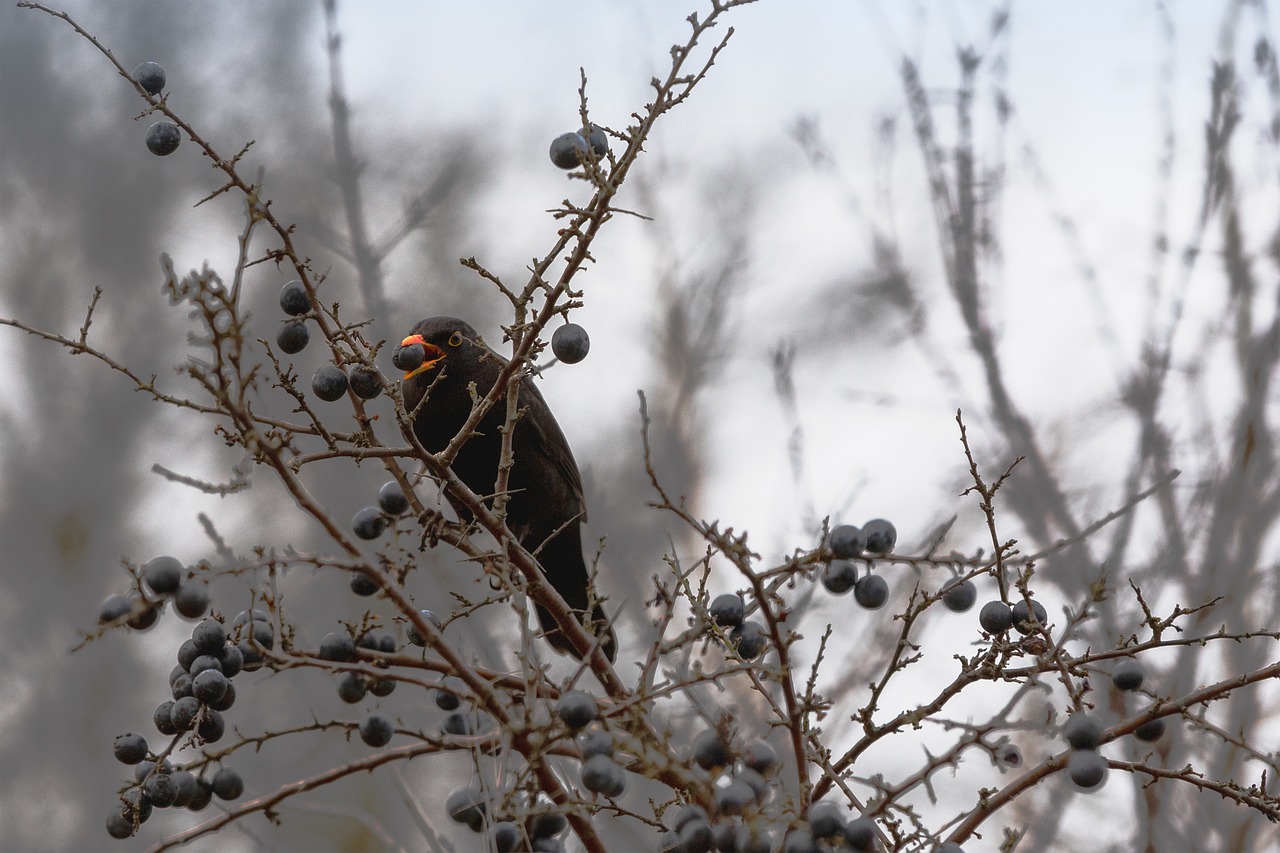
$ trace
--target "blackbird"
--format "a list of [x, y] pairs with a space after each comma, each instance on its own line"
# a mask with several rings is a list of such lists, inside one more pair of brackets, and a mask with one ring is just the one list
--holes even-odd
[[[567, 441], [548, 405], [529, 376], [519, 382], [518, 405], [523, 411], [515, 423], [512, 441], [513, 464], [508, 480], [507, 525], [525, 549], [536, 556], [548, 580], [583, 623], [589, 607], [589, 578], [583, 556], [580, 525], [586, 518], [580, 474]], [[482, 398], [494, 385], [505, 361], [482, 344], [474, 327], [454, 317], [431, 317], [416, 324], [401, 345], [422, 344], [427, 357], [423, 364], [405, 375], [403, 386], [405, 407], [413, 418], [413, 431], [425, 449], [437, 454], [456, 436], [473, 409], [469, 384], [475, 383], [475, 393]], [[474, 434], [462, 447], [450, 467], [461, 481], [480, 497], [491, 496], [495, 488], [506, 407], [504, 394], [480, 422]], [[581, 658], [548, 611], [537, 606], [539, 622], [547, 639], [557, 650]], [[597, 633], [604, 631], [601, 647], [611, 662], [615, 660], [617, 640], [599, 603], [589, 615]], [[463, 522], [472, 521], [471, 512], [446, 490], [446, 496]], [[414, 415], [425, 395], [428, 399]]]

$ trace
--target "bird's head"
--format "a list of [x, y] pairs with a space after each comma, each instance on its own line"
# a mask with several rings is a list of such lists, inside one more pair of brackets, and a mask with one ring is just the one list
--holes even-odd
[[403, 348], [417, 343], [423, 347], [426, 357], [421, 365], [405, 374], [405, 380], [424, 375], [440, 366], [448, 364], [451, 357], [457, 361], [472, 360], [475, 356], [478, 334], [469, 324], [457, 318], [440, 316], [426, 319], [416, 324], [408, 335], [400, 342]]

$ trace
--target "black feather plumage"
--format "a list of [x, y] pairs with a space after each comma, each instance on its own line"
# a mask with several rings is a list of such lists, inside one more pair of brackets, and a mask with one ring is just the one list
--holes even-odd
[[[523, 412], [516, 422], [512, 440], [513, 465], [508, 482], [507, 525], [523, 546], [537, 557], [547, 578], [581, 620], [590, 607], [589, 578], [583, 556], [580, 526], [586, 515], [581, 477], [567, 440], [531, 378], [521, 379], [518, 403]], [[409, 336], [421, 336], [427, 350], [427, 366], [409, 375], [402, 384], [406, 409], [412, 414], [427, 395], [413, 422], [415, 435], [429, 452], [440, 452], [454, 438], [472, 411], [471, 382], [483, 397], [496, 381], [504, 363], [500, 356], [483, 347], [474, 328], [456, 317], [432, 317], [415, 324]], [[482, 498], [492, 495], [501, 451], [501, 428], [507, 407], [502, 399], [482, 418], [475, 435], [461, 448], [451, 467], [461, 481]], [[540, 625], [554, 648], [579, 657], [547, 610], [537, 608]], [[602, 646], [609, 660], [615, 660], [617, 641], [598, 603], [590, 613], [597, 631], [606, 631]], [[464, 521], [472, 520], [467, 508], [446, 492], [452, 506]]]

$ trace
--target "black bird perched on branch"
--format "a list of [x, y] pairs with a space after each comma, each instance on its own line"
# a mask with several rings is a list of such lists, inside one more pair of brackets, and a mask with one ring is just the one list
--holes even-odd
[[[523, 411], [515, 423], [512, 444], [513, 465], [507, 485], [506, 523], [525, 549], [537, 557], [548, 580], [584, 624], [589, 605], [589, 577], [583, 557], [580, 524], [586, 517], [580, 474], [567, 441], [552, 412], [531, 379], [525, 376], [519, 383], [518, 405]], [[423, 364], [407, 373], [403, 385], [405, 407], [412, 415], [426, 395], [427, 399], [413, 419], [413, 430], [424, 448], [435, 454], [443, 450], [463, 426], [473, 407], [469, 384], [474, 383], [477, 396], [484, 397], [494, 385], [505, 361], [482, 345], [475, 330], [463, 320], [450, 317], [431, 317], [416, 324], [400, 346], [422, 345], [427, 356]], [[492, 507], [506, 411], [505, 395], [484, 416], [473, 435], [462, 447], [451, 465], [460, 480]], [[545, 636], [557, 650], [580, 657], [549, 612], [539, 606], [536, 611]], [[605, 632], [601, 646], [611, 662], [616, 658], [616, 637], [598, 603], [589, 616], [596, 632]], [[446, 491], [446, 496], [462, 520], [473, 520], [468, 508]]]

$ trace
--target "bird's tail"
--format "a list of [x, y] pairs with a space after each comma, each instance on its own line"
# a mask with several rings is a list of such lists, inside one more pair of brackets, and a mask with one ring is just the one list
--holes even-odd
[[[545, 543], [537, 555], [549, 582], [560, 594], [589, 633], [599, 638], [602, 649], [610, 662], [615, 662], [617, 651], [617, 639], [600, 603], [591, 604], [590, 581], [582, 554], [580, 534], [577, 525], [572, 525]], [[568, 654], [581, 661], [581, 655], [560, 629], [554, 617], [544, 607], [536, 606], [538, 620], [546, 638], [557, 651]]]

